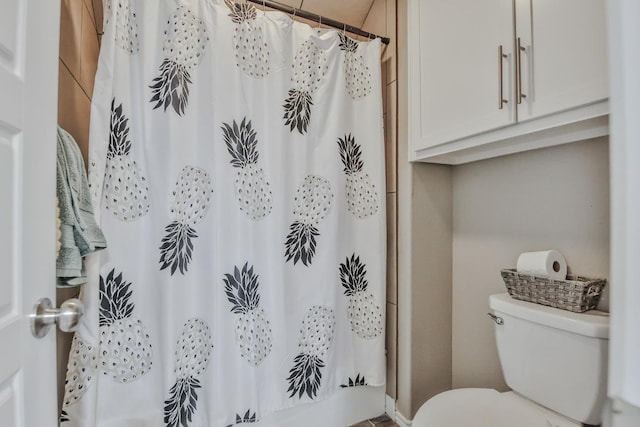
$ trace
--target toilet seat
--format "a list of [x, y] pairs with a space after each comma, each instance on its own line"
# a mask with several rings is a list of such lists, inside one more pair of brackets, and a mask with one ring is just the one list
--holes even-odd
[[555, 427], [575, 427], [581, 425], [558, 414], [544, 408], [512, 392], [500, 393], [492, 389], [468, 388], [448, 391], [435, 396], [426, 402], [418, 411], [412, 423], [412, 427]]

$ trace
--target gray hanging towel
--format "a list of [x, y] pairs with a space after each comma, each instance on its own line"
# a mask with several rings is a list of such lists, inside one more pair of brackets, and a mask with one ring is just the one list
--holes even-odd
[[61, 248], [57, 258], [56, 267], [56, 275], [59, 279], [59, 285], [72, 285], [83, 284], [86, 280], [83, 265], [82, 257], [92, 252], [106, 247], [106, 241], [101, 230], [95, 221], [83, 158], [77, 143], [69, 133], [58, 126], [57, 143], [57, 196], [59, 201], [60, 215]]

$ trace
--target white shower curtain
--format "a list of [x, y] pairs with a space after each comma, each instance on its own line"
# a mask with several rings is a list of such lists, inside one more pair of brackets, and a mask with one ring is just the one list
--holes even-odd
[[270, 412], [326, 398], [340, 388], [384, 384], [385, 198], [379, 40], [358, 42], [337, 31], [318, 31], [279, 12], [264, 12], [250, 4], [208, 0], [106, 0], [105, 26], [93, 98], [89, 161], [91, 190], [99, 221], [108, 241], [108, 249], [88, 259], [91, 282], [82, 290], [87, 312], [72, 344], [61, 420], [63, 426], [141, 427], [146, 426], [225, 426], [256, 422]]

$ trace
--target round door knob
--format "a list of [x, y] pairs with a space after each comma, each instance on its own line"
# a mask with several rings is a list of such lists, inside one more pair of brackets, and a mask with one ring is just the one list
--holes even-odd
[[44, 337], [49, 331], [52, 325], [57, 324], [59, 329], [64, 332], [71, 332], [75, 331], [84, 312], [84, 304], [79, 299], [75, 298], [70, 299], [63, 302], [59, 309], [53, 308], [51, 301], [47, 298], [41, 298], [35, 303], [33, 312], [30, 316], [30, 322], [32, 334], [38, 338]]

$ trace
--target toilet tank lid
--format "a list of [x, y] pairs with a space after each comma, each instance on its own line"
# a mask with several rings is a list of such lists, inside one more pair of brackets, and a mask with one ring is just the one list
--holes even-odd
[[584, 313], [577, 313], [519, 300], [510, 297], [508, 293], [503, 293], [489, 296], [489, 306], [494, 310], [515, 317], [543, 325], [590, 337], [608, 339], [609, 337], [609, 314], [596, 310], [591, 310]]

